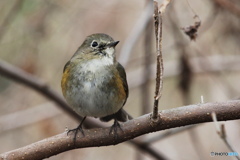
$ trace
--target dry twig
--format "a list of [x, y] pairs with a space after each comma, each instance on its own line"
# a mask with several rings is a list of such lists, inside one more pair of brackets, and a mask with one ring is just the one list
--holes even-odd
[[157, 1], [154, 1], [154, 17], [155, 31], [156, 41], [157, 59], [156, 78], [156, 84], [155, 91], [154, 104], [152, 118], [154, 120], [158, 119], [158, 106], [159, 100], [161, 97], [163, 85], [163, 73], [164, 69], [163, 66], [162, 47], [162, 16], [165, 11], [166, 7], [170, 2], [170, 0], [165, 0], [162, 5], [159, 6]]
[[[225, 143], [230, 150], [232, 152], [238, 153], [233, 149], [233, 148], [229, 141], [228, 140], [226, 134], [226, 132], [224, 124], [219, 124], [217, 118], [215, 111], [214, 113], [213, 111], [211, 115], [213, 120], [213, 121], [215, 124], [217, 133], [220, 137]], [[240, 160], [240, 157], [236, 155], [235, 158], [236, 156], [237, 160]]]
[[185, 27], [180, 28], [183, 30], [185, 34], [189, 36], [190, 40], [194, 40], [195, 41], [197, 37], [197, 33], [199, 28], [201, 25], [201, 21], [198, 15], [195, 15], [194, 17], [195, 21], [194, 25], [192, 25]]
[[189, 36], [190, 40], [196, 40], [197, 36], [197, 34], [198, 30], [201, 25], [201, 21], [199, 17], [193, 9], [189, 3], [188, 0], [186, 0], [188, 5], [192, 12], [193, 14], [194, 12], [194, 16], [193, 18], [195, 21], [194, 25], [186, 26], [188, 27], [184, 27], [180, 28], [185, 32], [185, 34]]

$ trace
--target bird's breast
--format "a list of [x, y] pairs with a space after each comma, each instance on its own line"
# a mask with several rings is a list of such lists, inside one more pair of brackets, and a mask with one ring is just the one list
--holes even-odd
[[73, 107], [76, 112], [83, 116], [88, 116], [101, 117], [115, 113], [122, 107], [124, 102], [125, 102], [126, 96], [121, 78], [115, 66], [110, 60], [106, 60], [103, 64], [96, 60], [94, 61], [82, 64], [78, 64], [77, 66], [68, 68], [64, 72], [62, 80], [62, 87], [64, 95], [68, 102]]

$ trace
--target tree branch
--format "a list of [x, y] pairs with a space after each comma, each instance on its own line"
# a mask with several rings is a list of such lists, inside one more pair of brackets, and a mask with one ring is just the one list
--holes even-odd
[[122, 130], [118, 130], [118, 139], [115, 138], [114, 134], [109, 134], [110, 128], [85, 129], [85, 136], [83, 137], [80, 132], [76, 141], [76, 146], [73, 145], [73, 134], [67, 136], [66, 132], [40, 141], [24, 147], [8, 152], [4, 153], [0, 155], [1, 160], [6, 160], [20, 159], [24, 158], [26, 160], [31, 159], [38, 160], [52, 156], [72, 149], [81, 148], [102, 146], [115, 145], [120, 143], [137, 137], [145, 134], [171, 128], [212, 121], [211, 113], [214, 112], [217, 114], [219, 121], [223, 121], [230, 120], [240, 119], [240, 100], [233, 100], [235, 101], [230, 101], [218, 103], [211, 103], [191, 105], [172, 109], [159, 112], [160, 116], [154, 124], [152, 121], [149, 114], [144, 115], [135, 119], [129, 121], [122, 124], [121, 125]]

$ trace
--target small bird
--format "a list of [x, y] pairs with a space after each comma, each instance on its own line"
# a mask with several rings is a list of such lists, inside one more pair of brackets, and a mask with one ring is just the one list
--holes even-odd
[[79, 129], [84, 136], [84, 133], [82, 127], [83, 123], [87, 116], [98, 118], [102, 121], [108, 122], [114, 118], [114, 123], [111, 128], [110, 132], [117, 127], [120, 127], [118, 121], [125, 122], [130, 118], [126, 112], [122, 108], [126, 102], [128, 95], [128, 87], [125, 70], [121, 64], [116, 61], [115, 51], [115, 47], [120, 41], [114, 41], [113, 38], [106, 34], [101, 33], [97, 33], [91, 35], [87, 37], [72, 57], [66, 64], [64, 68], [61, 84], [63, 94], [67, 102], [72, 109], [78, 114], [83, 117], [82, 121], [77, 128], [68, 131], [68, 133], [71, 131], [75, 131], [75, 135], [74, 139], [76, 140], [76, 135]]

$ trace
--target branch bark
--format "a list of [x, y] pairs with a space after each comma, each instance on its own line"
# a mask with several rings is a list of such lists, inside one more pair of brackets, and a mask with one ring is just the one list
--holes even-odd
[[121, 124], [121, 129], [123, 130], [118, 130], [118, 139], [115, 138], [114, 134], [109, 134], [110, 128], [106, 128], [88, 129], [84, 130], [85, 136], [82, 136], [80, 132], [76, 141], [76, 146], [74, 146], [73, 139], [73, 134], [67, 136], [66, 132], [40, 141], [24, 147], [8, 152], [4, 153], [0, 155], [0, 160], [9, 160], [20, 159], [31, 160], [29, 159], [39, 160], [45, 158], [70, 150], [80, 148], [103, 146], [114, 145], [118, 144], [125, 141], [132, 139], [145, 134], [171, 128], [195, 124], [207, 122], [212, 122], [211, 112], [215, 112], [219, 121], [223, 121], [230, 120], [240, 119], [240, 100], [235, 100], [231, 101], [216, 103], [209, 103], [192, 105], [166, 110], [159, 112], [161, 116], [157, 121], [153, 123], [150, 117], [150, 113], [137, 118]]
[[157, 58], [156, 75], [156, 83], [154, 100], [154, 104], [152, 118], [153, 120], [157, 120], [158, 116], [158, 106], [159, 98], [160, 100], [162, 94], [163, 80], [163, 69], [164, 71], [163, 65], [162, 48], [162, 13], [160, 10], [160, 8], [157, 1], [154, 1], [154, 18], [156, 42]]

